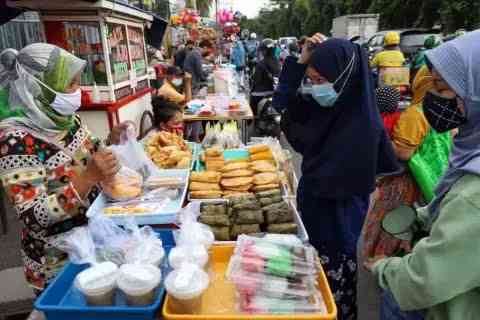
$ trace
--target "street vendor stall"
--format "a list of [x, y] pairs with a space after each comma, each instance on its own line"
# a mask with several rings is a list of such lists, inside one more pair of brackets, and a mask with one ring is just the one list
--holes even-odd
[[142, 114], [145, 110], [151, 110], [151, 91], [148, 78], [147, 69], [148, 65], [144, 33], [146, 28], [153, 20], [153, 16], [143, 11], [116, 1], [103, 0], [94, 2], [74, 1], [20, 0], [22, 1], [11, 1], [12, 5], [23, 8], [28, 8], [39, 12], [45, 36], [47, 42], [63, 48], [88, 62], [81, 79], [82, 105], [79, 114], [88, 127], [97, 137], [106, 138], [113, 126], [128, 119], [139, 125]]

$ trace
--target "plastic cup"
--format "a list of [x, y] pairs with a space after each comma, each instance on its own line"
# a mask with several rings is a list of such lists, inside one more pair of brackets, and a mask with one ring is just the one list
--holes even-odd
[[208, 274], [196, 265], [188, 263], [184, 263], [180, 268], [171, 272], [167, 277], [165, 281], [165, 287], [172, 299], [171, 305], [173, 313], [180, 314], [201, 314], [202, 298], [203, 294], [208, 287], [209, 281]]
[[120, 267], [117, 283], [120, 290], [125, 294], [126, 298], [127, 304], [131, 306], [140, 306], [151, 305], [155, 299], [155, 291], [161, 281], [161, 272], [159, 268], [149, 264], [145, 265], [125, 264]]
[[114, 304], [115, 293], [117, 272], [118, 272], [118, 268], [113, 262], [104, 262], [87, 269], [78, 274], [75, 281], [75, 285], [85, 297], [88, 305], [99, 306], [109, 306]]

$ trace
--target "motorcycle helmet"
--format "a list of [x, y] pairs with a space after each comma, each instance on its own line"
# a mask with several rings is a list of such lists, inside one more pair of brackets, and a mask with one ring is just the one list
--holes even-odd
[[250, 38], [250, 39], [254, 40], [258, 38], [257, 37], [256, 33], [251, 33]]
[[399, 45], [400, 43], [400, 34], [397, 32], [391, 31], [386, 34], [384, 38], [384, 46], [388, 46]]

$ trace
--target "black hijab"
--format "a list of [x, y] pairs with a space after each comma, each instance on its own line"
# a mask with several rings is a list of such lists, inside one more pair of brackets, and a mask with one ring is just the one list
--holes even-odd
[[[320, 44], [315, 48], [310, 65], [332, 83], [339, 79], [334, 87], [338, 93], [344, 84], [344, 90], [333, 107], [329, 108], [322, 107], [312, 99], [305, 99], [301, 95], [297, 96], [298, 107], [289, 108], [291, 118], [296, 124], [294, 130], [295, 139], [300, 142], [303, 156], [302, 170], [304, 183], [319, 197], [343, 198], [358, 195], [367, 195], [373, 191], [375, 186], [375, 177], [380, 174], [397, 171], [398, 167], [395, 154], [386, 133], [376, 105], [375, 91], [366, 54], [361, 47], [346, 40], [338, 39], [330, 39]], [[352, 72], [344, 72], [353, 57], [354, 61]], [[304, 112], [294, 112], [295, 108]]]

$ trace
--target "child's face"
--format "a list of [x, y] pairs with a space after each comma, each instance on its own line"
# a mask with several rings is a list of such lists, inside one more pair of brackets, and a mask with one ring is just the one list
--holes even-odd
[[163, 124], [161, 129], [166, 131], [173, 132], [180, 134], [179, 133], [183, 132], [183, 115], [181, 112], [177, 112], [174, 117], [167, 122]]

